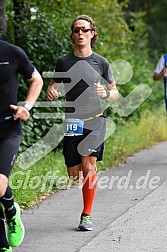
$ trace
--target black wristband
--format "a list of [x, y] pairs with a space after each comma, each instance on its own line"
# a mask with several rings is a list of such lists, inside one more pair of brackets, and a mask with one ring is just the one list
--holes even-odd
[[107, 89], [106, 91], [107, 95], [104, 97], [101, 98], [103, 99], [108, 99], [110, 97], [110, 93]]

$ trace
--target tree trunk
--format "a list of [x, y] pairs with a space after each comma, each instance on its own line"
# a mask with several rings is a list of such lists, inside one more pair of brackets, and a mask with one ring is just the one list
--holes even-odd
[[24, 0], [13, 0], [14, 19], [14, 31], [15, 43], [19, 45], [20, 43], [20, 35], [21, 37], [23, 27], [22, 26], [22, 21], [26, 19], [30, 19], [30, 6], [29, 4], [24, 2]]
[[5, 36], [7, 32], [7, 28], [6, 15], [6, 0], [0, 0], [0, 32], [5, 38]]

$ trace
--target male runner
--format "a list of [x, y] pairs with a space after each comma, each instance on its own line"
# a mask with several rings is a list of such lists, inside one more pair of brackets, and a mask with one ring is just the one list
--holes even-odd
[[[76, 16], [71, 27], [71, 36], [74, 46], [74, 51], [60, 58], [55, 69], [55, 73], [60, 72], [70, 72], [71, 83], [64, 78], [53, 78], [47, 89], [48, 100], [52, 100], [59, 97], [61, 94], [58, 90], [61, 81], [63, 81], [66, 93], [67, 108], [65, 108], [66, 124], [66, 130], [63, 145], [63, 152], [68, 172], [70, 178], [74, 179], [78, 179], [82, 170], [84, 180], [82, 188], [83, 200], [83, 209], [81, 215], [81, 219], [78, 228], [79, 231], [88, 231], [92, 230], [92, 223], [91, 212], [97, 183], [96, 178], [96, 161], [102, 160], [104, 136], [106, 127], [105, 123], [105, 119], [103, 115], [103, 109], [100, 97], [109, 100], [114, 100], [118, 98], [118, 93], [108, 61], [104, 58], [92, 51], [92, 48], [97, 39], [98, 35], [96, 29], [95, 23], [92, 18], [86, 15]], [[107, 88], [103, 87], [102, 82], [105, 82]]]
[[[24, 237], [24, 227], [20, 217], [20, 206], [14, 201], [11, 188], [8, 184], [8, 178], [15, 160], [21, 140], [22, 133], [21, 124], [21, 120], [27, 120], [31, 114], [29, 112], [38, 97], [42, 88], [43, 82], [40, 75], [29, 60], [25, 53], [22, 49], [7, 42], [0, 40], [0, 251], [12, 252], [12, 247], [20, 245]], [[17, 86], [18, 74], [22, 75], [29, 81], [29, 89], [23, 106], [17, 106]], [[7, 235], [6, 237], [5, 224], [5, 218], [7, 223]]]

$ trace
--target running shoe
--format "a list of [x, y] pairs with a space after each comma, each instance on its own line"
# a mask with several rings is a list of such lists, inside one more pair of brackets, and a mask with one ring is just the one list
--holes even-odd
[[81, 215], [81, 220], [79, 225], [77, 229], [79, 231], [91, 231], [92, 229], [92, 220], [91, 216], [87, 215]]
[[11, 219], [7, 219], [8, 238], [8, 243], [9, 241], [10, 246], [15, 247], [19, 246], [22, 242], [24, 237], [25, 231], [24, 226], [21, 220], [20, 215], [20, 208], [18, 204], [19, 203], [14, 202], [14, 205], [16, 209], [16, 213]]
[[0, 248], [0, 251], [7, 252], [12, 252], [12, 247], [10, 246], [9, 248], [3, 247], [5, 248]]

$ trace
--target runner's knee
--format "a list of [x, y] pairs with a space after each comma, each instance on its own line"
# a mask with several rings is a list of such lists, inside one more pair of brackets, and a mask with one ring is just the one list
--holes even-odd
[[5, 175], [1, 174], [0, 175], [0, 198], [3, 197], [6, 191], [6, 190], [8, 183], [8, 179]]
[[96, 163], [96, 158], [94, 157], [88, 156], [90, 157], [84, 157], [82, 160], [82, 167], [83, 175], [86, 176], [89, 174], [91, 176], [96, 173], [95, 169]]
[[96, 165], [89, 163], [91, 162], [83, 164], [82, 168], [84, 177], [88, 175], [89, 174], [91, 176], [96, 173], [94, 167]]

